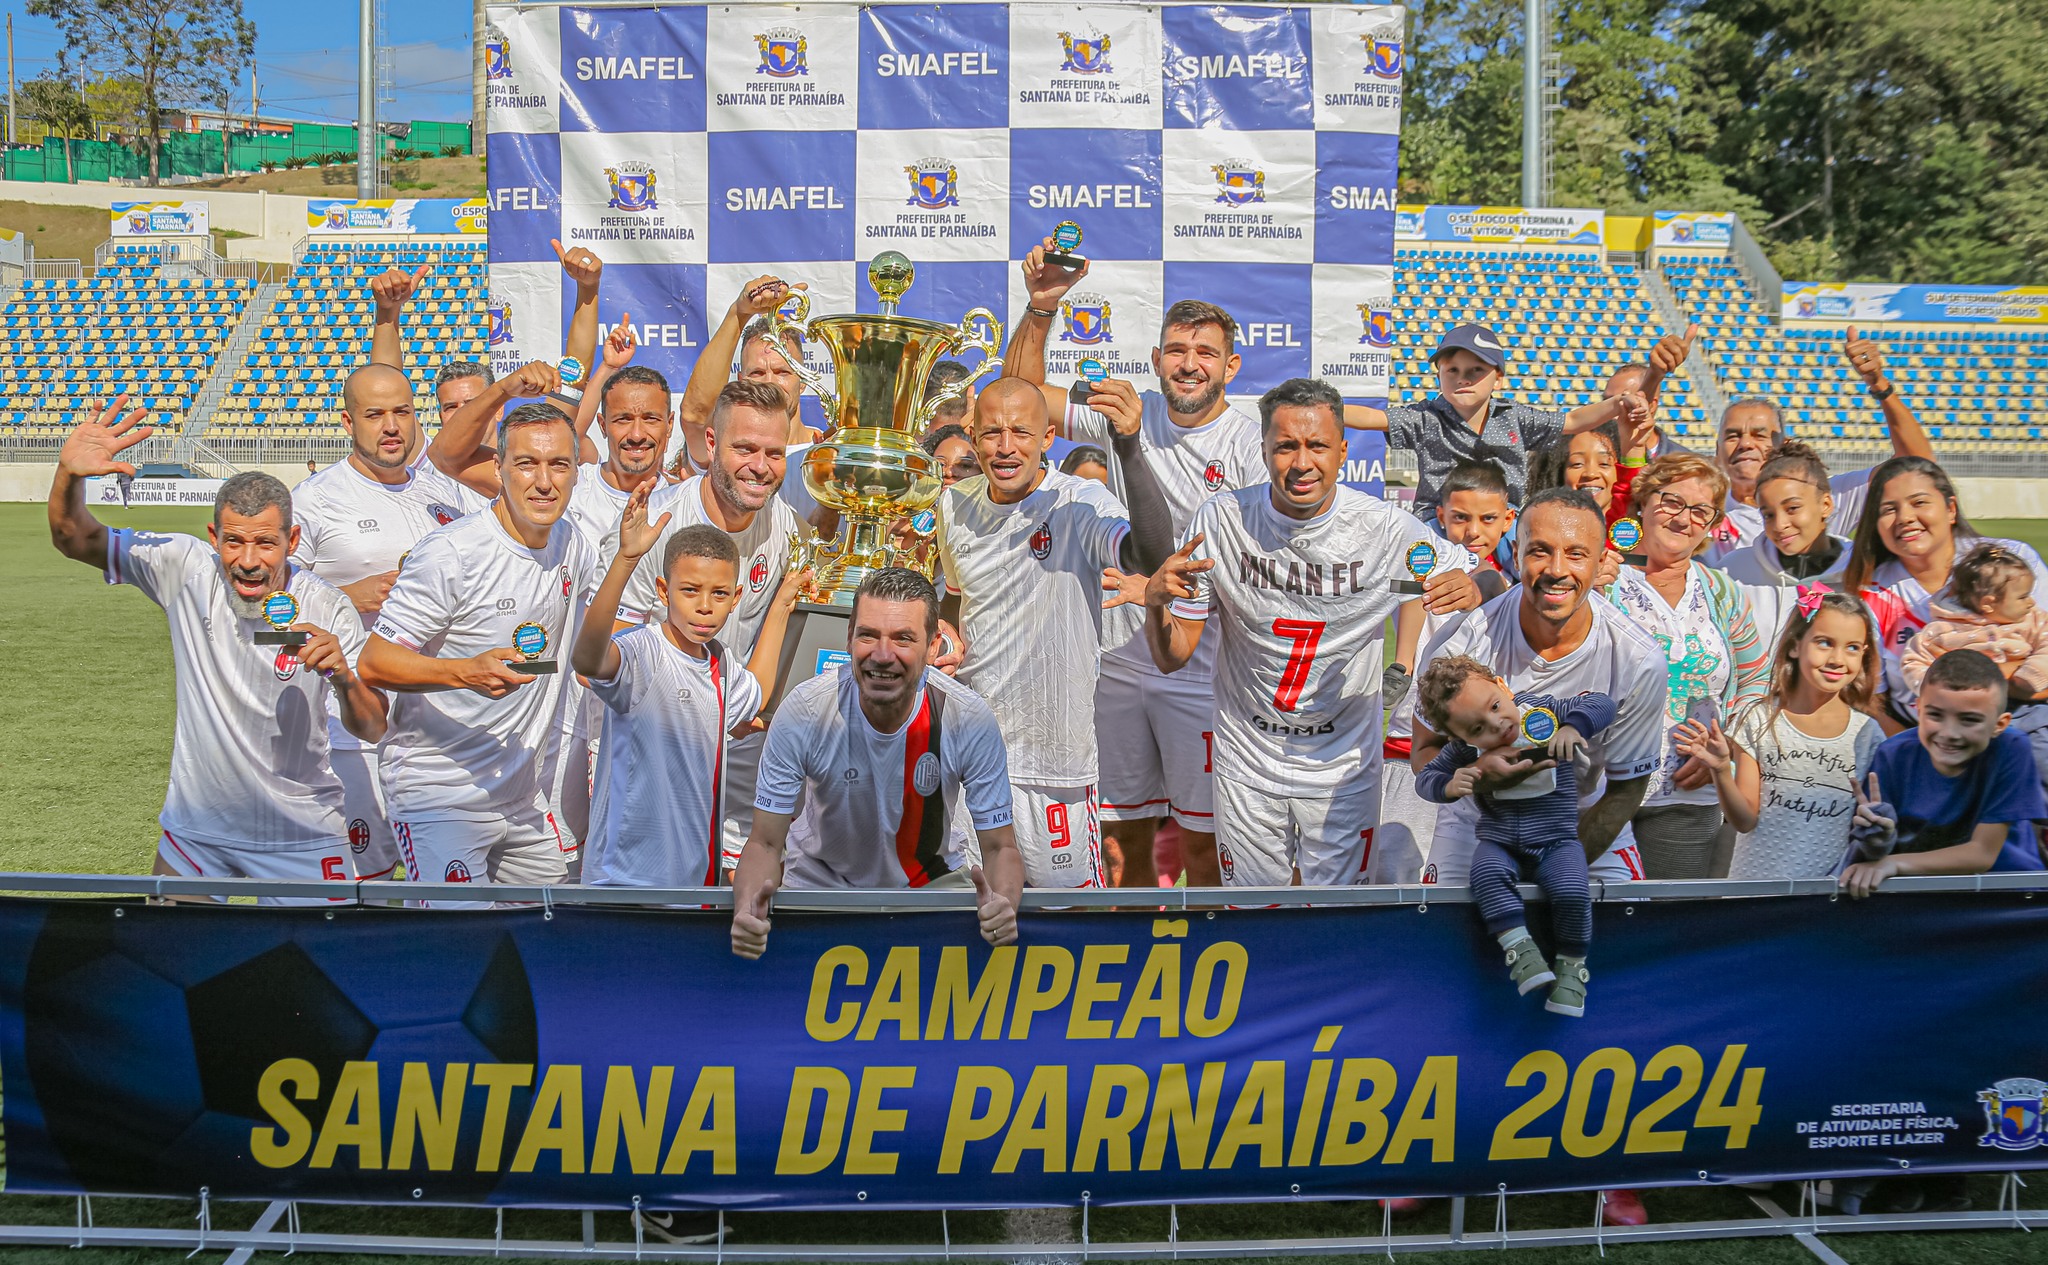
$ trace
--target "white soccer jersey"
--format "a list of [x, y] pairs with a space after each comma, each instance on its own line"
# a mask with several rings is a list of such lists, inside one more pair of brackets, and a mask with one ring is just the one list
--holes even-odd
[[630, 494], [619, 490], [604, 478], [602, 464], [587, 463], [580, 466], [564, 517], [593, 549], [598, 561], [600, 576], [616, 553], [619, 523]]
[[[293, 516], [301, 537], [291, 559], [337, 587], [398, 570], [402, 559], [427, 533], [488, 505], [488, 501], [431, 466], [423, 456], [415, 461], [406, 484], [385, 484], [369, 478], [344, 459], [306, 478], [292, 490]], [[331, 748], [348, 749], [366, 746], [342, 726], [334, 700], [329, 696], [329, 739]], [[359, 626], [367, 631], [375, 617], [358, 614]]]
[[[1218, 492], [1267, 483], [1259, 421], [1233, 406], [1202, 426], [1184, 427], [1175, 423], [1160, 391], [1143, 391], [1139, 446], [1168, 505], [1176, 540], [1188, 539], [1188, 528], [1199, 505]], [[1136, 665], [1146, 674], [1159, 675], [1143, 635], [1144, 607], [1128, 602], [1103, 612], [1105, 653]], [[1095, 444], [1110, 452], [1109, 486], [1122, 504], [1129, 504], [1121, 462], [1114, 453], [1111, 423], [1102, 414], [1070, 400], [1066, 412], [1066, 434], [1076, 442]], [[1213, 677], [1215, 647], [1205, 640], [1187, 665], [1173, 675], [1189, 682]]]
[[778, 708], [769, 729], [755, 796], [756, 811], [796, 815], [787, 844], [785, 886], [796, 888], [898, 888], [920, 886], [971, 863], [977, 851], [950, 826], [963, 800], [972, 828], [983, 831], [1012, 823], [1012, 799], [1002, 737], [993, 714], [977, 694], [936, 670], [926, 669], [922, 699], [902, 728], [890, 734], [876, 731], [863, 713], [851, 667], [844, 665], [794, 686]]
[[990, 500], [986, 476], [968, 477], [942, 493], [937, 506], [939, 550], [949, 592], [961, 594], [961, 631], [968, 649], [957, 675], [994, 710], [1010, 753], [1009, 774], [1020, 783], [1055, 786], [1085, 786], [1098, 777], [1093, 698], [1100, 657], [1102, 569], [1115, 565], [1129, 525], [1123, 508], [1102, 484], [1052, 470], [1023, 501], [1003, 505]]
[[[1202, 639], [1218, 638], [1214, 766], [1217, 775], [1278, 792], [1327, 797], [1381, 757], [1381, 693], [1383, 626], [1406, 596], [1391, 591], [1391, 581], [1410, 578], [1403, 559], [1412, 544], [1435, 539], [1415, 516], [1348, 488], [1338, 488], [1331, 507], [1313, 520], [1288, 519], [1272, 507], [1270, 485], [1262, 484], [1213, 496], [1197, 512], [1188, 532], [1206, 537], [1193, 556], [1214, 561], [1213, 568], [1196, 576], [1194, 597], [1172, 604], [1174, 616], [1211, 622]], [[1451, 552], [1440, 547], [1433, 574], [1459, 568]]]
[[[721, 641], [743, 664], [748, 661], [787, 568], [791, 535], [806, 532], [786, 502], [772, 497], [746, 528], [730, 535], [738, 549], [743, 596], [722, 629]], [[673, 515], [670, 524], [634, 570], [621, 601], [619, 618], [628, 622], [652, 622], [657, 613], [654, 584], [669, 538], [684, 527], [710, 523], [703, 498], [711, 493], [702, 475], [660, 490], [650, 499], [649, 521], [658, 521], [664, 512]]]
[[510, 536], [493, 511], [468, 516], [427, 536], [414, 548], [373, 629], [379, 636], [426, 655], [453, 660], [511, 646], [517, 625], [538, 622], [548, 634], [545, 656], [561, 666], [497, 700], [466, 690], [392, 694], [390, 728], [382, 748], [381, 771], [390, 812], [397, 821], [453, 814], [507, 816], [545, 800], [559, 752], [570, 650], [596, 583], [595, 555], [574, 529], [558, 522], [546, 547], [531, 550]]
[[705, 659], [694, 658], [675, 646], [662, 625], [644, 625], [615, 636], [621, 662], [615, 678], [590, 682], [590, 693], [603, 702], [603, 724], [591, 822], [584, 855], [582, 881], [592, 885], [672, 887], [717, 885], [720, 870], [722, 781], [726, 733], [756, 715], [763, 699], [758, 682], [730, 652], [714, 640]]
[[[1657, 769], [1662, 751], [1668, 676], [1665, 655], [1658, 642], [1599, 595], [1587, 599], [1594, 619], [1583, 644], [1559, 659], [1545, 659], [1532, 649], [1522, 633], [1519, 615], [1523, 589], [1518, 584], [1478, 609], [1454, 615], [1420, 656], [1424, 664], [1446, 656], [1465, 655], [1492, 666], [1513, 691], [1542, 693], [1565, 699], [1587, 691], [1608, 694], [1618, 705], [1615, 722], [1589, 738], [1579, 762], [1580, 803], [1587, 806], [1603, 795], [1608, 777], [1624, 780], [1649, 775]], [[1469, 797], [1439, 808], [1437, 839], [1456, 834], [1470, 839], [1477, 826], [1477, 808]]]
[[[326, 678], [307, 669], [283, 647], [255, 645], [253, 635], [268, 623], [235, 612], [217, 552], [195, 537], [113, 529], [109, 534], [106, 582], [133, 585], [166, 611], [175, 668], [176, 718], [168, 790], [160, 818], [163, 829], [178, 838], [244, 850], [289, 851], [348, 836], [342, 784], [331, 769], [325, 713], [331, 690]], [[367, 640], [348, 598], [309, 571], [293, 566], [287, 589], [300, 603], [300, 620], [334, 633], [352, 662]]]

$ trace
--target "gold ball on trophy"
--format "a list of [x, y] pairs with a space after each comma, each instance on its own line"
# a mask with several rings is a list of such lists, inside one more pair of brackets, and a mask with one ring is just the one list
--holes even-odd
[[884, 304], [895, 305], [912, 284], [915, 274], [914, 266], [909, 258], [899, 251], [890, 250], [877, 255], [869, 265], [867, 275], [869, 283]]

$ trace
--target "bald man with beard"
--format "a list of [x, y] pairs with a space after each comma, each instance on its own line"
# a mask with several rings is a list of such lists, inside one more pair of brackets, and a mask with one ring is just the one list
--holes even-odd
[[[291, 561], [340, 589], [355, 607], [366, 634], [397, 577], [403, 559], [426, 534], [487, 504], [486, 500], [436, 469], [423, 455], [410, 380], [401, 370], [377, 362], [353, 371], [343, 385], [342, 422], [352, 441], [349, 456], [300, 482], [291, 494], [293, 516], [300, 529]], [[365, 877], [387, 877], [399, 858], [378, 782], [378, 748], [348, 732], [330, 698], [329, 743], [332, 765], [345, 790], [348, 834], [355, 871]]]

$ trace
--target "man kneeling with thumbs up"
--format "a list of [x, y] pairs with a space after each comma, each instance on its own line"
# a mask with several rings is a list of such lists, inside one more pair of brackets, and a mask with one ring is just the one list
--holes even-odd
[[[1025, 874], [1014, 836], [1006, 752], [995, 718], [982, 698], [928, 665], [937, 645], [938, 598], [930, 583], [913, 571], [892, 567], [869, 573], [856, 592], [848, 640], [850, 660], [792, 688], [777, 711], [767, 737], [757, 784], [753, 827], [735, 874], [733, 951], [755, 959], [766, 951], [772, 898], [785, 881], [797, 888], [879, 889], [974, 885], [981, 935], [996, 946], [1017, 938], [1016, 906]], [[955, 826], [956, 809], [963, 795], [980, 853]]]

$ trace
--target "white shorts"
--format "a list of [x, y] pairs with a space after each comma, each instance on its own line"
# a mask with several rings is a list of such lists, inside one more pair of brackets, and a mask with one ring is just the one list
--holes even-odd
[[1056, 787], [1016, 783], [1012, 785], [1015, 838], [1024, 863], [1026, 885], [1035, 888], [1079, 888], [1107, 886], [1102, 869], [1099, 812], [1095, 786]]
[[1420, 881], [1424, 863], [1432, 845], [1439, 806], [1420, 797], [1415, 790], [1415, 775], [1405, 759], [1388, 756], [1383, 765], [1383, 790], [1379, 821], [1373, 840], [1366, 881], [1375, 884], [1412, 884]]
[[[194, 877], [348, 882], [354, 877], [349, 870], [350, 849], [346, 840], [329, 840], [300, 850], [276, 851], [242, 849], [199, 842], [188, 838], [175, 838], [167, 830], [161, 834], [157, 857], [178, 875]], [[317, 905], [325, 902], [317, 897], [264, 897], [257, 898], [262, 905]]]
[[[1445, 829], [1434, 834], [1430, 841], [1420, 881], [1425, 884], [1464, 886], [1469, 885], [1469, 867], [1476, 844], [1476, 835], [1469, 822], [1460, 816], [1445, 815]], [[1608, 851], [1588, 864], [1589, 877], [1612, 883], [1634, 882], [1644, 878], [1643, 865], [1635, 843], [1626, 828]]]
[[[536, 809], [509, 818], [456, 817], [394, 821], [393, 828], [409, 880], [425, 882], [463, 882], [484, 881], [523, 884], [561, 884], [568, 876], [567, 864], [576, 849], [575, 837], [559, 829], [554, 814]], [[421, 900], [415, 903], [422, 908], [490, 908], [489, 901]]]
[[378, 772], [379, 749], [367, 746], [353, 748], [337, 747], [330, 750], [330, 765], [343, 786], [351, 867], [355, 877], [363, 879], [383, 879], [391, 876], [399, 861], [397, 843], [391, 830]]
[[735, 868], [751, 830], [760, 762], [766, 739], [766, 732], [750, 734], [739, 740], [727, 742], [725, 770], [722, 780], [722, 868], [729, 871]]
[[1221, 776], [1216, 777], [1218, 858], [1225, 886], [1289, 886], [1297, 869], [1303, 886], [1342, 886], [1366, 882], [1379, 810], [1380, 791], [1377, 765], [1369, 765], [1353, 782], [1329, 797], [1274, 795]]
[[1214, 707], [1214, 680], [1146, 672], [1115, 656], [1103, 656], [1094, 699], [1102, 820], [1113, 822], [1170, 816], [1185, 829], [1208, 833], [1214, 830], [1214, 779], [1210, 765]]

